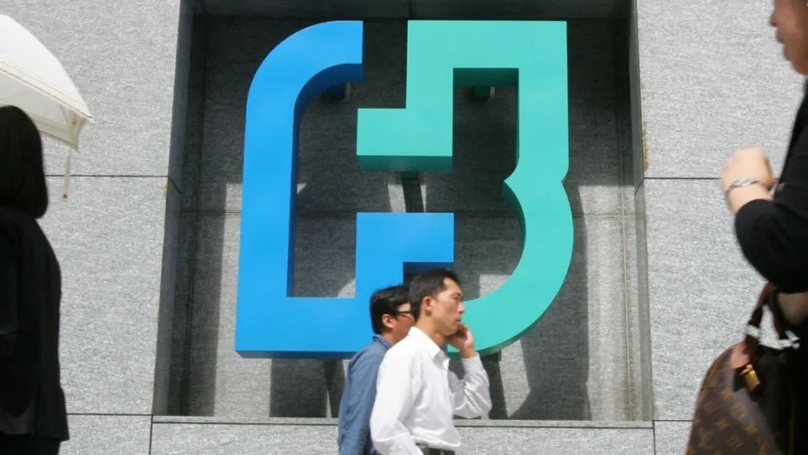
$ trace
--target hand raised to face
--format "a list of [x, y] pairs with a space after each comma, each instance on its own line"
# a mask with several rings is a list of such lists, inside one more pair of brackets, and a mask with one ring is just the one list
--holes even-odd
[[461, 357], [472, 357], [476, 355], [476, 352], [474, 348], [474, 338], [472, 333], [468, 326], [461, 323], [458, 331], [454, 334], [446, 338], [447, 343], [460, 351]]

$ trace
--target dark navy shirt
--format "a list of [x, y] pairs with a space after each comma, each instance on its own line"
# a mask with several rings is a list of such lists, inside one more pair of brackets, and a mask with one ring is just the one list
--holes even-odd
[[385, 354], [390, 347], [390, 343], [380, 335], [375, 335], [372, 343], [354, 356], [349, 363], [341, 402], [339, 410], [338, 431], [339, 455], [374, 455], [379, 454], [373, 448], [370, 433], [369, 422], [375, 399], [377, 372]]

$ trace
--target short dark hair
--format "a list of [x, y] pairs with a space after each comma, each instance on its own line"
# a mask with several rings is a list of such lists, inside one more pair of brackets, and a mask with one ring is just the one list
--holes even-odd
[[37, 218], [43, 216], [47, 210], [48, 204], [48, 195], [43, 162], [43, 151], [41, 135], [31, 118], [22, 110], [14, 106], [1, 106], [0, 111], [0, 205], [13, 208]]
[[371, 295], [370, 304], [370, 313], [373, 332], [377, 334], [383, 334], [385, 327], [382, 320], [384, 315], [396, 316], [399, 307], [409, 302], [407, 286], [401, 285], [397, 285], [378, 290]]
[[413, 316], [417, 321], [420, 315], [421, 304], [426, 297], [435, 297], [446, 288], [444, 281], [448, 278], [460, 285], [460, 281], [457, 275], [454, 271], [447, 269], [435, 269], [415, 276], [409, 283], [409, 296], [411, 304]]

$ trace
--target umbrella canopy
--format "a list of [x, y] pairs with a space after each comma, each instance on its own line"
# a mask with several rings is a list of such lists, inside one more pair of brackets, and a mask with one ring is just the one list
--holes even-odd
[[0, 15], [0, 105], [14, 105], [26, 112], [32, 119], [41, 132], [67, 143], [73, 151], [78, 149], [79, 134], [86, 123], [92, 119], [89, 109], [70, 78], [57, 58], [33, 35], [21, 25], [8, 16]]

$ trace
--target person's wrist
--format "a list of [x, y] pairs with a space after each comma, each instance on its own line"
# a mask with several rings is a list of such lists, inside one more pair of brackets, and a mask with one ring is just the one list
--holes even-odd
[[473, 345], [471, 346], [466, 346], [459, 350], [462, 358], [470, 358], [474, 357], [478, 354], [477, 353]]
[[769, 179], [752, 176], [742, 176], [724, 180], [722, 183], [722, 191], [727, 198], [730, 193], [737, 189], [756, 185], [768, 190], [773, 186], [773, 180]]
[[721, 173], [719, 177], [722, 189], [726, 191], [731, 184], [739, 180], [748, 179], [756, 180], [765, 187], [771, 187], [776, 179], [770, 169], [757, 166], [734, 166], [729, 168], [725, 168]]
[[740, 209], [751, 201], [758, 200], [771, 200], [772, 196], [769, 190], [765, 189], [764, 185], [752, 185], [748, 186], [736, 188], [726, 194], [726, 204], [733, 213], [737, 214]]

